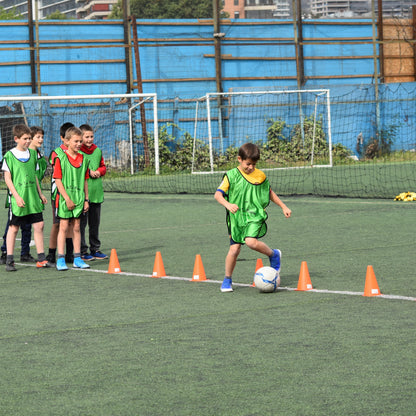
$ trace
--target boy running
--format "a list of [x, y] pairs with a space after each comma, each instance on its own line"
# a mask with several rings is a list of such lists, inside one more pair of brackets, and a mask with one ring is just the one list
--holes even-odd
[[291, 210], [285, 205], [271, 188], [268, 180], [263, 172], [255, 168], [260, 156], [259, 147], [251, 143], [247, 143], [239, 148], [238, 158], [239, 166], [229, 171], [225, 174], [222, 182], [215, 193], [215, 199], [227, 209], [226, 221], [230, 238], [230, 247], [225, 262], [225, 277], [221, 287], [221, 292], [232, 292], [232, 276], [241, 247], [244, 243], [251, 249], [268, 256], [270, 260], [270, 266], [276, 269], [278, 274], [280, 270], [281, 251], [277, 249], [272, 249], [266, 244], [258, 240], [267, 233], [267, 214], [265, 210], [271, 201], [280, 206], [286, 218], [291, 217]]

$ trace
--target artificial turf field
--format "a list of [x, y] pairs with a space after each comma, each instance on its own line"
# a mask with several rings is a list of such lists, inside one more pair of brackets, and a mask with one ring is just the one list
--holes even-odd
[[[264, 239], [269, 245], [282, 250], [282, 288], [277, 293], [263, 294], [251, 286], [258, 254], [243, 247], [234, 275], [235, 289], [233, 293], [220, 293], [219, 286], [223, 277], [224, 259], [228, 246], [224, 209], [210, 196], [172, 195], [133, 195], [108, 193], [102, 209], [101, 241], [104, 253], [116, 248], [122, 274], [107, 274], [108, 261], [90, 262], [91, 270], [59, 272], [53, 269], [40, 270], [17, 262], [17, 273], [0, 272], [0, 415], [288, 415], [377, 415], [399, 416], [414, 415], [416, 406], [416, 338], [415, 203], [383, 200], [316, 198], [308, 197], [282, 198], [293, 211], [291, 219], [285, 219], [277, 206], [269, 206], [268, 233]], [[383, 297], [363, 297], [367, 265], [372, 265]], [[306, 261], [315, 291], [296, 292], [301, 261]], [[196, 253], [201, 255], [208, 282], [191, 282]], [[151, 278], [156, 251], [161, 252], [168, 279]], [[50, 207], [45, 210], [45, 236], [50, 232]]]

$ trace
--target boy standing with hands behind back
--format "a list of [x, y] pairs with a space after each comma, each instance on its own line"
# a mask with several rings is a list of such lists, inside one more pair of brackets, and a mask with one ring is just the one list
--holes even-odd
[[[89, 261], [96, 259], [105, 259], [109, 257], [100, 251], [101, 243], [99, 239], [99, 233], [101, 210], [101, 205], [104, 200], [104, 193], [103, 189], [102, 178], [106, 173], [106, 168], [101, 149], [94, 144], [94, 133], [92, 128], [89, 124], [84, 124], [79, 127], [83, 134], [82, 138], [83, 142], [81, 147], [81, 151], [89, 162], [89, 169], [88, 190], [90, 203], [88, 212], [84, 212], [81, 217], [81, 251], [83, 260]], [[88, 223], [90, 254], [88, 254], [88, 246], [86, 243], [85, 230]]]
[[230, 246], [225, 263], [225, 277], [221, 287], [221, 292], [232, 292], [232, 276], [241, 247], [244, 243], [250, 248], [269, 257], [271, 267], [275, 268], [278, 274], [280, 271], [281, 252], [277, 249], [272, 249], [266, 244], [258, 240], [266, 234], [267, 230], [266, 220], [267, 216], [265, 209], [271, 201], [280, 206], [286, 218], [291, 217], [291, 210], [285, 205], [271, 188], [266, 175], [255, 166], [260, 158], [260, 150], [255, 144], [246, 143], [240, 147], [238, 154], [239, 166], [229, 171], [225, 174], [222, 182], [215, 193], [215, 199], [227, 209], [226, 221], [230, 237]]

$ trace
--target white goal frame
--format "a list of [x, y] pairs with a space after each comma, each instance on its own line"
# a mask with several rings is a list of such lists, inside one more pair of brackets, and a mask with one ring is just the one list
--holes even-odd
[[153, 133], [154, 137], [155, 167], [155, 173], [159, 174], [160, 170], [159, 163], [159, 148], [158, 125], [157, 93], [132, 93], [130, 94], [108, 94], [86, 95], [75, 95], [53, 96], [0, 96], [0, 101], [17, 101], [21, 102], [28, 101], [34, 102], [36, 101], [40, 102], [44, 101], [85, 100], [119, 99], [134, 99], [141, 100], [128, 110], [129, 132], [130, 158], [130, 171], [132, 175], [134, 172], [134, 151], [133, 153], [134, 144], [133, 129], [134, 122], [133, 118], [135, 113], [134, 110], [147, 101], [153, 101], [153, 125], [154, 129]]
[[[208, 93], [204, 96], [199, 98], [196, 102], [194, 129], [194, 137], [192, 161], [191, 174], [210, 174], [214, 173], [213, 146], [212, 125], [210, 101], [214, 98], [220, 98], [225, 96], [248, 95], [283, 94], [293, 94], [312, 93], [317, 94], [315, 98], [315, 105], [311, 162], [308, 166], [287, 167], [275, 168], [266, 168], [261, 170], [273, 170], [296, 169], [318, 167], [333, 167], [332, 146], [331, 121], [330, 104], [330, 89], [307, 89], [305, 90], [286, 90], [264, 91], [246, 91], [234, 92], [212, 93]], [[327, 98], [325, 102], [327, 110], [327, 135], [329, 150], [329, 164], [325, 165], [313, 165], [314, 156], [313, 152], [315, 140], [315, 135], [317, 104], [317, 100], [319, 95], [323, 95]], [[195, 171], [194, 166], [195, 150], [197, 138], [197, 131], [199, 103], [206, 101], [207, 116], [208, 140], [210, 163], [210, 171]], [[222, 114], [218, 119], [220, 135], [221, 134]], [[300, 102], [300, 121], [303, 125], [302, 109], [302, 105]], [[222, 147], [222, 137], [220, 137], [220, 142]], [[222, 171], [215, 171], [216, 174]]]

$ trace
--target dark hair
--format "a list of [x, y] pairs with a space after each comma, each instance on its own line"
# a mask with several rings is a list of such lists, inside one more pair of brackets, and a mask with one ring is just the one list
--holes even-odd
[[24, 124], [16, 124], [18, 125], [14, 125], [12, 131], [14, 137], [20, 138], [25, 134], [27, 134], [31, 136], [31, 131], [28, 126], [27, 126]]
[[75, 127], [73, 123], [69, 122], [65, 122], [60, 128], [60, 136], [64, 138], [67, 130], [72, 127]]
[[65, 140], [70, 140], [71, 137], [75, 135], [82, 137], [82, 131], [78, 128], [74, 126], [69, 128], [68, 128], [65, 133]]
[[30, 128], [32, 139], [36, 134], [40, 134], [44, 135], [44, 131], [41, 127], [35, 126], [34, 126], [30, 127]]
[[242, 160], [246, 160], [249, 159], [255, 162], [257, 162], [260, 158], [260, 150], [258, 146], [252, 143], [245, 143], [239, 148], [238, 155]]
[[83, 132], [88, 131], [92, 131], [92, 132], [94, 131], [92, 127], [88, 124], [84, 124], [80, 126], [79, 129]]

